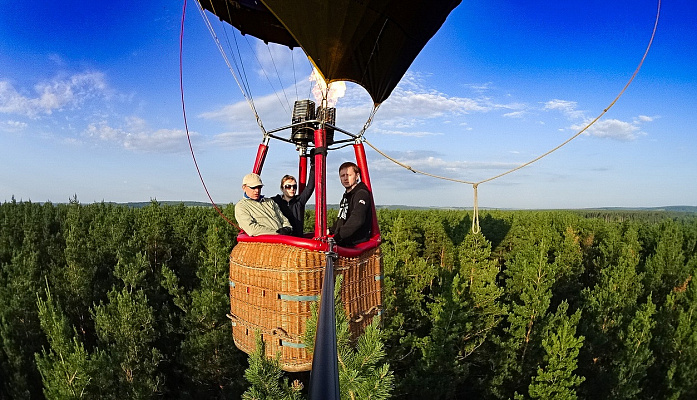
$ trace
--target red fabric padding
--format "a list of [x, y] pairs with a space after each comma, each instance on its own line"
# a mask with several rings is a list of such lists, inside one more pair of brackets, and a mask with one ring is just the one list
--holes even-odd
[[[237, 237], [237, 242], [250, 242], [273, 243], [283, 244], [303, 248], [312, 251], [326, 251], [328, 247], [327, 243], [311, 238], [302, 238], [293, 236], [281, 235], [269, 235], [249, 236], [244, 233], [240, 233]], [[352, 247], [348, 247], [336, 246], [336, 251], [340, 257], [354, 258], [359, 256], [366, 251], [377, 247], [381, 244], [381, 239], [380, 235], [375, 235], [369, 240]]]

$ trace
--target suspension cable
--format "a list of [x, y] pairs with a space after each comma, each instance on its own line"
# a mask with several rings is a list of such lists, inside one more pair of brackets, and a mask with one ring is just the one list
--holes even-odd
[[252, 100], [247, 94], [243, 87], [243, 85], [240, 81], [237, 74], [232, 67], [226, 53], [223, 48], [218, 37], [202, 7], [197, 0], [198, 10], [205, 23], [225, 62], [235, 81], [242, 92], [245, 99], [250, 107], [256, 118], [256, 121], [265, 137], [266, 135], [266, 131], [261, 120], [260, 116], [259, 116]]
[[180, 63], [179, 67], [180, 77], [180, 87], [182, 107], [185, 128], [188, 142], [193, 161], [204, 189], [213, 207], [224, 220], [241, 231], [241, 228], [227, 217], [213, 200], [207, 188], [199, 168], [194, 152], [188, 127], [184, 97], [183, 70], [183, 48], [184, 26], [187, 0], [184, 0], [181, 23], [180, 38], [180, 49], [179, 53]]
[[290, 114], [290, 102], [289, 102], [287, 94], [283, 85], [280, 74], [276, 65], [276, 63], [272, 54], [270, 45], [267, 44], [266, 46], [279, 82], [280, 87], [284, 97], [286, 101], [285, 105], [281, 102], [282, 107]]
[[[480, 230], [479, 226], [478, 205], [478, 186], [483, 183], [489, 182], [519, 170], [530, 165], [554, 152], [570, 142], [579, 136], [593, 125], [612, 108], [636, 77], [644, 62], [652, 45], [657, 29], [660, 14], [661, 4], [661, 0], [658, 0], [657, 10], [654, 25], [650, 39], [643, 55], [635, 70], [627, 82], [616, 96], [604, 110], [580, 130], [569, 138], [557, 146], [537, 157], [527, 162], [495, 176], [476, 182], [446, 177], [433, 174], [418, 170], [389, 156], [375, 147], [370, 141], [364, 140], [368, 145], [385, 158], [406, 169], [416, 173], [435, 178], [459, 183], [472, 185], [474, 192], [474, 204], [473, 209], [474, 215], [473, 219], [472, 232], [477, 234]], [[359, 135], [362, 135], [367, 127], [366, 125]], [[373, 118], [371, 114], [369, 121]]]

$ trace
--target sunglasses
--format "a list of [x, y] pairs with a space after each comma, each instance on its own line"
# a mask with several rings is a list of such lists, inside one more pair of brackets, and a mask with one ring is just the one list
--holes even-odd
[[252, 190], [257, 190], [258, 188], [260, 191], [263, 186], [264, 185], [258, 185], [260, 186], [248, 187]]
[[297, 189], [297, 184], [292, 185], [288, 184], [284, 185], [284, 188], [287, 189]]

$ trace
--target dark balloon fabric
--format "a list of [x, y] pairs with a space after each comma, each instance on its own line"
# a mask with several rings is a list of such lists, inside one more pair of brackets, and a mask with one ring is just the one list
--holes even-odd
[[300, 45], [328, 83], [335, 81], [352, 81], [364, 87], [377, 105], [383, 102], [390, 94], [421, 50], [442, 25], [449, 14], [462, 0], [265, 0], [261, 1], [243, 0], [198, 0], [203, 7], [239, 29], [244, 34], [249, 34], [267, 42], [274, 42], [293, 47]]

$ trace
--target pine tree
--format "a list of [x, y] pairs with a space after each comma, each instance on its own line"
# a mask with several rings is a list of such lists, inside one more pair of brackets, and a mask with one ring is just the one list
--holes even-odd
[[[341, 303], [340, 289], [343, 276], [339, 275], [336, 280], [334, 291], [334, 302], [336, 321], [337, 346], [339, 373], [339, 381], [342, 400], [353, 400], [358, 399], [375, 400], [386, 399], [390, 397], [394, 386], [394, 377], [389, 364], [383, 361], [386, 355], [383, 342], [383, 335], [379, 327], [379, 318], [375, 316], [362, 335], [352, 341], [350, 336], [348, 316]], [[304, 340], [308, 350], [311, 354], [314, 349], [314, 337], [317, 328], [318, 314], [317, 302], [312, 307], [312, 317], [308, 320]]]
[[69, 205], [63, 228], [66, 244], [64, 252], [65, 264], [58, 268], [53, 268], [51, 280], [55, 288], [56, 293], [63, 303], [66, 315], [73, 324], [77, 325], [79, 331], [83, 332], [92, 331], [89, 307], [94, 301], [92, 287], [97, 268], [95, 264], [96, 259], [91, 241], [90, 228], [90, 208], [82, 206], [74, 199]]
[[529, 387], [529, 394], [531, 399], [560, 400], [575, 400], [577, 396], [576, 389], [584, 379], [574, 373], [577, 367], [577, 358], [584, 339], [576, 336], [576, 328], [581, 315], [580, 309], [572, 315], [567, 317], [568, 304], [564, 301], [560, 305], [548, 324], [543, 335], [542, 343], [545, 353], [542, 366], [538, 367], [537, 373]]
[[507, 325], [504, 329], [504, 335], [495, 339], [499, 348], [495, 356], [496, 371], [490, 384], [495, 396], [507, 398], [517, 391], [522, 391], [530, 380], [533, 369], [538, 363], [541, 356], [540, 339], [539, 331], [545, 318], [552, 299], [552, 287], [556, 279], [555, 263], [549, 261], [553, 252], [551, 246], [551, 232], [537, 225], [537, 229], [531, 230], [528, 237], [512, 253], [511, 258], [507, 263], [505, 292], [510, 298], [511, 304], [507, 319]]
[[40, 351], [45, 342], [38, 318], [38, 311], [36, 307], [36, 294], [42, 294], [43, 271], [53, 262], [50, 256], [59, 249], [59, 236], [55, 219], [55, 208], [49, 203], [42, 205], [30, 203], [20, 203], [12, 216], [23, 222], [15, 234], [15, 245], [9, 263], [3, 264], [0, 276], [0, 341], [3, 355], [0, 359], [3, 363], [0, 367], [3, 390], [9, 398], [21, 398], [41, 397], [41, 378], [35, 366], [34, 354]]
[[690, 271], [686, 269], [686, 258], [682, 250], [683, 240], [683, 234], [677, 222], [671, 220], [667, 220], [660, 225], [658, 232], [658, 237], [655, 252], [647, 257], [646, 264], [645, 285], [648, 290], [655, 293], [656, 298], [664, 299], [673, 288], [682, 284], [689, 275]]
[[443, 225], [443, 222], [436, 213], [428, 214], [423, 224], [424, 236], [423, 258], [429, 264], [437, 266], [442, 270], [451, 271], [456, 267], [455, 261], [456, 253], [453, 242], [448, 236]]
[[186, 380], [191, 381], [191, 389], [193, 393], [207, 393], [211, 396], [216, 392], [224, 393], [238, 391], [242, 388], [241, 373], [244, 363], [244, 354], [235, 347], [231, 333], [229, 321], [225, 316], [225, 310], [229, 310], [228, 283], [229, 251], [232, 244], [230, 227], [218, 218], [207, 230], [205, 248], [200, 253], [200, 265], [196, 273], [199, 284], [190, 294], [190, 298], [183, 321], [185, 335], [181, 350]]
[[[382, 360], [386, 357], [378, 317], [374, 317], [372, 322], [365, 330], [363, 334], [353, 342], [350, 337], [348, 317], [341, 303], [340, 292], [342, 276], [338, 276], [334, 291], [334, 304], [336, 316], [336, 325], [340, 394], [342, 400], [354, 400], [358, 399], [377, 400], [390, 398], [394, 385], [394, 377], [388, 363]], [[265, 357], [264, 343], [257, 334], [257, 348], [249, 358], [249, 367], [244, 373], [251, 386], [242, 398], [250, 400], [289, 400], [300, 399], [301, 384], [294, 382], [290, 384], [284, 376], [280, 367], [279, 358], [269, 359]], [[304, 343], [309, 352], [313, 352], [315, 335], [317, 330], [318, 308], [316, 302], [312, 307], [312, 317], [308, 320], [304, 337]]]
[[[491, 354], [475, 354], [488, 339], [491, 332], [501, 321], [506, 312], [498, 300], [504, 291], [495, 284], [499, 270], [496, 264], [489, 260], [491, 252], [490, 244], [481, 233], [468, 235], [460, 247], [460, 270], [453, 279], [452, 284], [447, 286], [449, 290], [431, 304], [433, 327], [429, 336], [425, 337], [421, 345], [422, 359], [418, 362], [411, 379], [418, 383], [423, 395], [433, 399], [444, 398], [458, 398], [458, 389], [469, 375], [470, 368], [487, 364]], [[447, 381], [442, 380], [444, 376], [448, 377]]]
[[582, 357], [589, 361], [585, 366], [584, 375], [588, 377], [588, 385], [583, 386], [590, 397], [609, 397], [618, 381], [612, 362], [616, 359], [618, 350], [624, 347], [623, 341], [630, 322], [634, 317], [639, 299], [643, 295], [642, 275], [638, 273], [641, 246], [638, 240], [638, 234], [634, 225], [626, 224], [624, 226], [606, 229], [598, 239], [597, 255], [592, 261], [592, 272], [595, 276], [595, 283], [593, 287], [584, 289], [582, 295], [585, 316], [582, 322], [581, 331], [586, 335], [586, 344], [582, 352]]
[[636, 399], [642, 391], [642, 384], [646, 378], [648, 370], [655, 361], [650, 347], [652, 338], [652, 331], [655, 325], [654, 316], [656, 309], [650, 294], [647, 301], [639, 307], [626, 330], [619, 335], [623, 345], [614, 355], [612, 362], [617, 379], [617, 384], [612, 391], [612, 398], [619, 399]]
[[676, 286], [667, 297], [656, 318], [658, 322], [657, 335], [654, 339], [655, 345], [656, 363], [661, 374], [660, 379], [664, 381], [662, 385], [652, 385], [661, 388], [654, 395], [669, 399], [687, 399], [697, 397], [697, 283], [695, 279], [697, 275], [697, 255], [693, 255], [689, 263], [692, 274], [680, 285]]
[[140, 287], [147, 271], [148, 261], [144, 255], [138, 254], [131, 260], [120, 260], [117, 274], [123, 281], [124, 286], [120, 291], [115, 287], [108, 293], [108, 302], [99, 304], [92, 313], [100, 345], [113, 368], [113, 374], [104, 385], [113, 388], [108, 393], [115, 398], [125, 398], [142, 399], [151, 398], [162, 390], [163, 380], [158, 366], [162, 358], [161, 352], [154, 345], [159, 337], [153, 308], [149, 304], [144, 290]]
[[96, 378], [109, 367], [104, 361], [104, 354], [98, 350], [89, 355], [74, 328], [71, 330], [67, 319], [60, 307], [55, 301], [47, 286], [45, 301], [38, 297], [37, 304], [41, 326], [48, 339], [49, 348], [44, 348], [41, 353], [35, 355], [37, 367], [41, 374], [43, 383], [43, 392], [47, 399], [90, 399], [99, 398], [101, 389], [97, 384], [102, 380]]
[[288, 378], [285, 377], [280, 365], [280, 354], [275, 358], [270, 359], [265, 356], [265, 344], [260, 335], [257, 331], [256, 338], [256, 350], [249, 355], [249, 366], [244, 375], [251, 385], [241, 398], [247, 400], [301, 400], [303, 397], [301, 393], [302, 387], [297, 381], [292, 384], [288, 384]]
[[[418, 361], [418, 344], [430, 333], [430, 322], [428, 305], [432, 300], [432, 295], [440, 272], [418, 255], [421, 246], [419, 242], [420, 235], [417, 231], [416, 221], [408, 219], [413, 213], [400, 212], [394, 221], [389, 231], [384, 233], [383, 254], [384, 275], [383, 304], [385, 326], [384, 330], [390, 359], [395, 360], [393, 367], [399, 375], [406, 375]], [[412, 390], [407, 387], [404, 391], [408, 392]]]

